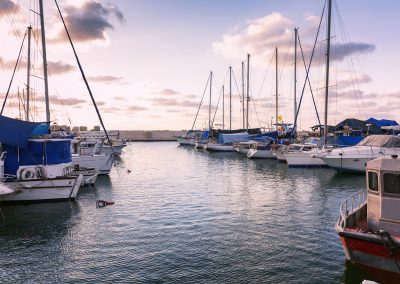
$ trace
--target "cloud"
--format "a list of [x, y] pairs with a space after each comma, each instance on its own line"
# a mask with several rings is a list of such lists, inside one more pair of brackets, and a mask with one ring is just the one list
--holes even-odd
[[368, 75], [364, 74], [360, 75], [356, 75], [350, 74], [351, 75], [347, 75], [346, 78], [342, 79], [337, 81], [337, 88], [340, 89], [344, 89], [350, 87], [358, 87], [358, 85], [372, 82], [372, 78]]
[[182, 111], [178, 109], [169, 109], [169, 107], [166, 111], [166, 112], [171, 113], [178, 113]]
[[14, 1], [8, 0], [1, 0], [0, 9], [0, 17], [1, 17], [7, 14], [12, 14], [16, 13], [20, 11], [20, 6], [15, 3]]
[[162, 95], [168, 96], [172, 96], [179, 95], [180, 93], [172, 89], [164, 89], [159, 92], [157, 92], [157, 94]]
[[[96, 0], [87, 0], [80, 6], [69, 5], [61, 8], [63, 12], [63, 16], [71, 36], [75, 42], [84, 42], [96, 40], [106, 40], [107, 36], [106, 31], [114, 28], [110, 21], [112, 16], [115, 16], [121, 24], [125, 21], [123, 14], [116, 5], [108, 3], [104, 5]], [[66, 41], [65, 31], [63, 30], [50, 41], [56, 43]]]
[[[13, 70], [15, 66], [16, 62], [16, 60], [7, 60], [2, 57], [0, 57], [0, 65], [3, 70]], [[22, 64], [23, 64], [20, 60], [19, 64]]]
[[67, 98], [59, 99], [58, 97], [54, 96], [50, 96], [50, 98], [51, 104], [55, 105], [70, 106], [76, 106], [88, 102], [85, 100], [74, 98]]
[[125, 101], [126, 99], [126, 97], [122, 96], [116, 96], [112, 99], [119, 101]]
[[94, 82], [99, 82], [107, 84], [109, 84], [117, 82], [121, 82], [125, 79], [123, 77], [119, 77], [108, 75], [100, 75], [98, 76], [88, 76], [88, 80]]
[[148, 110], [148, 108], [139, 106], [130, 106], [125, 109], [128, 111], [143, 111]]
[[[294, 21], [280, 13], [274, 12], [263, 17], [252, 20], [247, 23], [247, 26], [240, 30], [237, 29], [232, 32], [224, 34], [220, 40], [212, 43], [212, 50], [216, 53], [225, 57], [239, 59], [245, 57], [246, 53], [250, 53], [253, 56], [265, 58], [270, 58], [274, 52], [275, 47], [278, 46], [280, 54], [293, 53], [293, 49], [289, 52], [288, 48], [293, 39], [293, 33]], [[350, 42], [346, 44], [332, 43], [331, 48], [331, 61], [341, 61], [347, 56], [355, 54], [361, 54], [373, 52], [376, 47], [372, 44], [357, 42]], [[300, 35], [302, 38], [302, 46], [305, 58], [309, 58], [312, 51], [313, 45], [306, 41], [314, 42], [320, 17], [309, 14], [303, 17], [308, 25], [300, 30]], [[314, 59], [314, 64], [324, 64], [325, 60], [324, 56], [320, 56]], [[319, 44], [318, 49], [325, 51], [326, 40]], [[256, 61], [264, 63], [261, 59]]]
[[178, 106], [178, 101], [176, 99], [168, 98], [153, 98], [149, 100], [153, 105], [164, 106]]
[[55, 75], [64, 74], [72, 71], [75, 70], [75, 66], [65, 63], [61, 61], [55, 61], [57, 62], [52, 61], [48, 61], [48, 69], [50, 74]]

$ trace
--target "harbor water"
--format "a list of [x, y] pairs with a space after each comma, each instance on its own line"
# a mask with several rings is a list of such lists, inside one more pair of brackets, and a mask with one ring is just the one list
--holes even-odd
[[[365, 187], [364, 175], [341, 175], [330, 169], [290, 169], [274, 160], [250, 160], [236, 153], [211, 153], [189, 147], [180, 147], [174, 142], [132, 143], [126, 147], [109, 176], [99, 177], [95, 187], [82, 188], [76, 202], [40, 204], [2, 207], [6, 220], [0, 220], [0, 283], [88, 283], [109, 282], [138, 283], [358, 283], [370, 277], [357, 267], [345, 261], [344, 253], [334, 227], [341, 201], [349, 195]], [[113, 200], [115, 205], [96, 209], [96, 200]]]

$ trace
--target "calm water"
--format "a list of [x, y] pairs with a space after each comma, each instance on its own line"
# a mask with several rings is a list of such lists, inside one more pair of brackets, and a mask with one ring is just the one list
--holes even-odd
[[[96, 187], [83, 188], [76, 203], [59, 203], [24, 206], [2, 207], [7, 221], [0, 221], [0, 283], [33, 282], [118, 282], [141, 283], [145, 282], [172, 283], [357, 283], [370, 278], [356, 267], [345, 262], [344, 254], [334, 228], [340, 202], [351, 193], [364, 188], [365, 182], [363, 176], [340, 176], [330, 169], [288, 169], [286, 165], [267, 160], [253, 161], [233, 153], [210, 153], [178, 146], [173, 142], [163, 143], [133, 143], [128, 146], [110, 175], [99, 178]], [[94, 202], [98, 199], [114, 200], [115, 205], [97, 209]]]

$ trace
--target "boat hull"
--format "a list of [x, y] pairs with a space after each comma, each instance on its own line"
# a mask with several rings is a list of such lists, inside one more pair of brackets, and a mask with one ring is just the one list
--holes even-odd
[[287, 163], [289, 167], [327, 167], [327, 165], [321, 158], [315, 157], [314, 153], [307, 153], [300, 152], [296, 153], [289, 153], [285, 154], [286, 160]]
[[381, 237], [370, 233], [352, 232], [342, 231], [338, 233], [346, 256], [346, 259], [356, 264], [361, 266], [370, 272], [379, 279], [389, 283], [395, 283], [396, 279], [400, 279], [400, 255], [392, 253], [385, 244]]
[[267, 150], [264, 150], [250, 149], [247, 155], [248, 158], [253, 159], [276, 159], [276, 158], [273, 154], [271, 149]]
[[7, 204], [26, 203], [45, 202], [62, 201], [75, 200], [84, 177], [80, 175], [77, 177], [66, 177], [50, 179], [39, 179], [12, 181], [7, 181], [6, 184], [11, 187], [19, 190], [18, 194], [7, 197], [0, 202]]
[[284, 162], [284, 163], [286, 162], [286, 158], [285, 154], [287, 154], [283, 151], [278, 149], [278, 150], [273, 151], [273, 153], [279, 162]]
[[176, 137], [177, 143], [180, 145], [184, 145], [191, 146], [195, 145], [195, 139], [193, 138], [188, 138]]
[[216, 152], [234, 152], [234, 148], [233, 145], [229, 145], [215, 144], [208, 143], [206, 147], [206, 150]]
[[74, 164], [78, 164], [80, 168], [94, 168], [99, 174], [100, 175], [105, 175], [110, 173], [113, 163], [113, 159], [114, 155], [112, 154], [108, 155], [104, 154], [96, 155], [90, 155], [86, 156], [73, 154], [72, 157], [72, 163]]
[[367, 162], [377, 157], [345, 157], [345, 158], [338, 156], [327, 156], [321, 158], [328, 166], [337, 170], [341, 171], [350, 172], [365, 173], [365, 167]]

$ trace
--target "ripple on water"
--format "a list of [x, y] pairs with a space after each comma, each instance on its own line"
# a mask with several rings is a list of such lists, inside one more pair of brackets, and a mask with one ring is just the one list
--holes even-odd
[[[364, 188], [365, 179], [361, 176], [340, 176], [330, 169], [288, 169], [286, 165], [268, 160], [249, 160], [235, 153], [211, 153], [178, 146], [174, 143], [133, 143], [128, 146], [117, 162], [122, 166], [133, 171], [129, 174], [122, 168], [114, 167], [109, 177], [99, 177], [96, 188], [83, 188], [76, 203], [7, 207], [3, 208], [8, 220], [0, 224], [0, 277], [3, 282], [126, 282], [137, 283], [150, 282], [183, 283], [326, 283], [349, 282], [364, 277], [363, 272], [345, 264], [344, 255], [334, 228], [341, 200], [351, 193]], [[94, 202], [98, 199], [115, 200], [115, 205], [97, 209]]]

